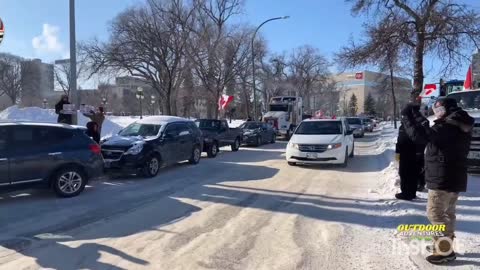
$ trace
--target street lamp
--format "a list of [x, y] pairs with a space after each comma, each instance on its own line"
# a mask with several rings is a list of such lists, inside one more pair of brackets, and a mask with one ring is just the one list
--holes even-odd
[[153, 116], [155, 113], [155, 108], [154, 106], [156, 101], [155, 100], [155, 96], [152, 95], [151, 98], [152, 114]]
[[43, 100], [43, 108], [46, 109], [47, 107], [47, 100], [45, 97]]
[[254, 107], [254, 118], [256, 122], [257, 120], [257, 101], [256, 92], [255, 73], [255, 56], [254, 43], [256, 35], [260, 28], [267, 23], [271, 21], [284, 19], [288, 19], [289, 17], [290, 16], [285, 16], [283, 17], [278, 17], [269, 19], [260, 24], [256, 29], [252, 38], [251, 44], [252, 56], [252, 73], [253, 83], [252, 81], [253, 87]]
[[142, 87], [138, 87], [137, 89], [136, 98], [139, 99], [140, 105], [140, 119], [144, 118], [143, 117], [143, 114], [142, 101], [145, 97], [144, 96], [143, 89]]

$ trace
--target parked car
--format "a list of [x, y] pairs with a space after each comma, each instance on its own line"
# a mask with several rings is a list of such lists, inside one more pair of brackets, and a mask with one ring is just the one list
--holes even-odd
[[373, 132], [375, 125], [374, 120], [373, 120], [369, 118], [363, 118], [362, 121], [363, 127], [366, 132]]
[[90, 178], [100, 176], [103, 172], [104, 162], [101, 153], [100, 146], [85, 134], [85, 129], [68, 125], [22, 122], [2, 122], [0, 126], [0, 186], [7, 186], [16, 188], [35, 185], [52, 188], [57, 195], [63, 197], [72, 197], [81, 193]]
[[266, 143], [276, 143], [276, 133], [273, 127], [267, 123], [261, 122], [248, 121], [243, 124], [239, 127], [243, 132], [243, 143], [247, 145], [252, 145], [259, 146]]
[[310, 119], [302, 121], [295, 131], [288, 144], [286, 150], [286, 159], [289, 165], [293, 166], [298, 163], [309, 164], [340, 164], [345, 167], [347, 166], [349, 157], [354, 157], [354, 144], [353, 131], [344, 117], [339, 119]]
[[238, 151], [240, 146], [242, 142], [243, 133], [241, 129], [235, 128], [229, 128], [228, 122], [226, 120], [200, 119], [195, 121], [195, 123], [199, 129], [202, 131], [204, 142], [203, 152], [207, 152], [208, 157], [216, 157], [219, 151], [219, 147], [230, 146], [232, 151]]
[[102, 152], [105, 162], [105, 166], [108, 171], [127, 171], [139, 173], [147, 177], [153, 177], [157, 175], [161, 167], [187, 160], [192, 164], [199, 164], [203, 145], [202, 133], [193, 121], [179, 117], [165, 116], [151, 116], [135, 122], [127, 126], [116, 135], [101, 142]]
[[362, 121], [362, 119], [358, 117], [347, 117], [346, 119], [351, 129], [352, 127], [353, 131], [353, 136], [356, 138], [360, 138], [364, 137], [365, 132], [364, 127]]

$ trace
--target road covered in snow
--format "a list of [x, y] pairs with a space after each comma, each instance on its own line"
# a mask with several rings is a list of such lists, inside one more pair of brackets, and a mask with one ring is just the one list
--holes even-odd
[[[156, 178], [144, 179], [131, 176], [114, 176], [93, 181], [81, 196], [69, 199], [57, 199], [49, 191], [29, 190], [0, 193], [0, 269], [276, 269], [436, 269], [422, 261], [425, 254], [414, 254], [408, 241], [398, 236], [396, 229], [400, 224], [428, 224], [425, 214], [426, 194], [420, 194], [417, 200], [410, 202], [399, 202], [392, 199], [397, 189], [398, 179], [393, 159], [396, 130], [387, 124], [383, 129], [356, 141], [356, 154], [345, 169], [333, 166], [309, 166], [289, 167], [285, 161], [284, 152], [286, 141], [257, 148], [246, 147], [235, 153], [226, 149], [215, 159], [203, 158], [198, 166], [182, 164], [162, 170]], [[480, 178], [471, 176], [469, 187], [470, 191], [460, 198], [458, 209], [458, 238], [462, 243], [463, 254], [447, 269], [480, 269]]]

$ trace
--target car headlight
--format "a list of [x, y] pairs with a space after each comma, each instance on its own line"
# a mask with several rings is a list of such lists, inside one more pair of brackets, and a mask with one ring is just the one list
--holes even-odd
[[341, 143], [335, 143], [337, 144], [332, 144], [328, 145], [327, 149], [329, 150], [336, 149], [340, 148], [342, 145]]
[[288, 145], [291, 149], [292, 148], [299, 150], [299, 145], [296, 143], [289, 142]]
[[143, 150], [144, 142], [137, 142], [124, 153], [127, 155], [137, 155]]
[[248, 132], [246, 132], [245, 131], [244, 136], [250, 136], [254, 135], [254, 132], [250, 132], [252, 131]]

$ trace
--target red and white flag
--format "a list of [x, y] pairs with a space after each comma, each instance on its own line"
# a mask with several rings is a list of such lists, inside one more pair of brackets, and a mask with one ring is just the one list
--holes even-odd
[[424, 87], [424, 89], [420, 95], [422, 98], [427, 97], [438, 96], [439, 92], [438, 94], [437, 85], [435, 84], [426, 84]]
[[467, 90], [472, 90], [473, 88], [473, 78], [472, 65], [470, 65], [468, 70], [467, 73], [466, 78], [464, 82], [464, 89]]
[[234, 96], [222, 95], [219, 99], [218, 104], [219, 108], [217, 109], [220, 111], [225, 109], [229, 103], [230, 103], [234, 100]]

